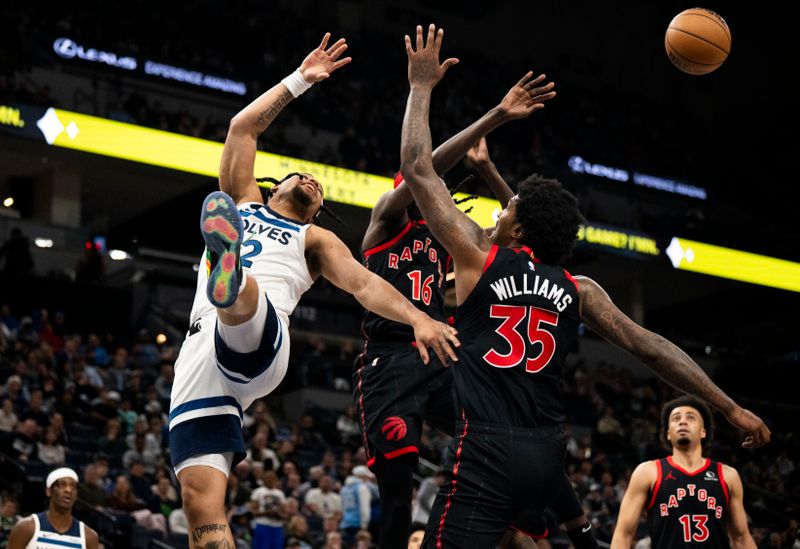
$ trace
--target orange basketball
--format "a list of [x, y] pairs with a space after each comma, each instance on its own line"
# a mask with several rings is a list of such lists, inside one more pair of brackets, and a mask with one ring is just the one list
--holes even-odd
[[665, 36], [665, 48], [670, 61], [680, 70], [689, 74], [706, 74], [715, 70], [724, 62], [730, 53], [731, 43], [731, 33], [724, 19], [714, 12], [703, 8], [692, 8], [684, 11], [677, 15], [670, 23]]

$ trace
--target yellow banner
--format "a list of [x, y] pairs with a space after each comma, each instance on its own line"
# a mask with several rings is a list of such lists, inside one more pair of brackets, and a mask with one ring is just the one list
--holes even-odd
[[800, 263], [775, 258], [721, 247], [676, 237], [674, 237], [666, 251], [675, 268], [792, 291], [800, 292]]
[[[47, 120], [53, 145], [217, 178], [223, 146], [220, 143], [58, 109], [50, 109], [42, 120]], [[312, 173], [323, 183], [327, 200], [371, 209], [383, 193], [392, 188], [392, 178], [365, 173], [260, 151], [256, 155], [254, 172], [259, 177], [268, 175], [279, 178], [290, 172]], [[501, 209], [498, 201], [482, 197], [460, 205], [463, 210], [472, 207], [469, 216], [483, 227], [494, 226], [493, 214]], [[467, 196], [459, 193], [456, 198]]]

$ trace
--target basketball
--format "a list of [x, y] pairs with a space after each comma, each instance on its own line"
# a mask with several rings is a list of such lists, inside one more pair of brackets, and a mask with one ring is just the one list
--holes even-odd
[[679, 13], [669, 24], [665, 37], [665, 48], [670, 61], [683, 72], [694, 75], [707, 74], [719, 68], [729, 55], [731, 46], [731, 33], [724, 19], [716, 13], [710, 10], [702, 8], [692, 8]]

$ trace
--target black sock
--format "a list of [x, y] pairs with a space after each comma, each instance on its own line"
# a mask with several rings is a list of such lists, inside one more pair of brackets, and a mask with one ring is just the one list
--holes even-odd
[[587, 522], [587, 523], [567, 531], [569, 537], [575, 549], [598, 549], [598, 545], [592, 531], [591, 523]]
[[406, 549], [408, 545], [408, 538], [410, 534], [411, 516], [411, 502], [413, 490], [413, 484], [412, 471], [417, 461], [417, 455], [403, 456], [390, 460], [386, 459], [379, 455], [377, 461], [375, 471], [377, 478], [380, 495], [381, 512], [380, 517], [380, 533], [379, 546], [383, 549]]

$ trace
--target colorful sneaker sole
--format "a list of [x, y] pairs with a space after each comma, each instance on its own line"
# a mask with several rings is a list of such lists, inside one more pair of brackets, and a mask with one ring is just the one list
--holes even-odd
[[208, 281], [206, 291], [208, 299], [216, 308], [229, 308], [237, 299], [242, 275], [239, 256], [244, 230], [240, 215], [233, 200], [223, 192], [215, 191], [205, 199], [200, 217], [200, 229], [207, 248], [211, 253], [207, 255]]

